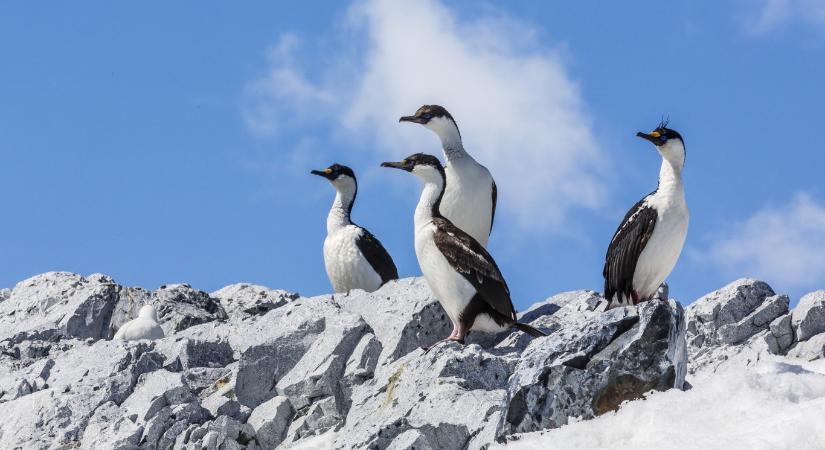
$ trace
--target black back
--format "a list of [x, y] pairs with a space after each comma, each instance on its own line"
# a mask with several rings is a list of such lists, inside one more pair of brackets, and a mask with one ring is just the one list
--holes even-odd
[[654, 230], [658, 216], [656, 210], [644, 204], [649, 195], [635, 204], [626, 215], [615, 233], [607, 251], [603, 274], [605, 280], [604, 293], [605, 298], [611, 301], [616, 293], [628, 299], [632, 298], [633, 286], [633, 278], [639, 257], [646, 246]]
[[432, 223], [438, 228], [434, 234], [434, 240], [437, 248], [444, 256], [452, 267], [464, 277], [476, 290], [485, 302], [497, 312], [505, 317], [514, 321], [517, 316], [511, 300], [509, 289], [497, 265], [485, 248], [469, 235], [458, 228], [448, 220], [442, 217], [434, 217]]
[[362, 233], [356, 241], [356, 245], [372, 267], [379, 275], [382, 281], [382, 285], [390, 281], [398, 278], [397, 269], [391, 257], [379, 240], [366, 229], [360, 226]]
[[492, 199], [492, 210], [491, 215], [490, 234], [492, 231], [493, 225], [494, 223], [497, 204], [497, 184], [493, 180], [491, 189]]

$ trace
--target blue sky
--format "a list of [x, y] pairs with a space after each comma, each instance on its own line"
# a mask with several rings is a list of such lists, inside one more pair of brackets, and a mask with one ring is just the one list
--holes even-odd
[[412, 247], [412, 213], [420, 188], [413, 178], [378, 168], [378, 164], [419, 150], [441, 155], [435, 135], [396, 121], [425, 103], [441, 103], [456, 116], [468, 149], [494, 173], [502, 196], [490, 247], [509, 282], [518, 308], [562, 290], [602, 287], [601, 270], [605, 247], [626, 209], [655, 187], [660, 159], [651, 146], [633, 135], [654, 127], [663, 114], [685, 138], [688, 152], [685, 179], [692, 218], [685, 251], [670, 280], [672, 295], [686, 303], [740, 276], [761, 277], [793, 298], [825, 285], [825, 149], [820, 138], [825, 90], [825, 2], [818, 0], [634, 2], [635, 4], [531, 1], [392, 4], [384, 1], [278, 3], [245, 1], [243, 10], [220, 2], [119, 4], [93, 2], [36, 7], [22, 2], [0, 5], [0, 200], [0, 287], [48, 270], [109, 273], [121, 283], [149, 287], [184, 281], [207, 291], [242, 280], [314, 295], [329, 291], [321, 251], [332, 188], [307, 172], [337, 161], [354, 167], [361, 184], [354, 220], [372, 230], [392, 253], [403, 277], [419, 274]]

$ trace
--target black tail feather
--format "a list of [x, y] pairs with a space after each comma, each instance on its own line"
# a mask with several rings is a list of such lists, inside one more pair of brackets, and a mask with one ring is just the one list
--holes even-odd
[[547, 334], [529, 325], [518, 322], [514, 323], [514, 328], [527, 334], [535, 338], [547, 336]]

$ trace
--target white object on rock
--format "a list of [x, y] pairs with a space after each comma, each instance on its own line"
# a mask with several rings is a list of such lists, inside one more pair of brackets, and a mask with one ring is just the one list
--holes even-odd
[[126, 341], [145, 339], [159, 339], [165, 336], [163, 331], [159, 324], [157, 312], [153, 305], [144, 305], [141, 309], [137, 318], [125, 323], [117, 332], [113, 338]]

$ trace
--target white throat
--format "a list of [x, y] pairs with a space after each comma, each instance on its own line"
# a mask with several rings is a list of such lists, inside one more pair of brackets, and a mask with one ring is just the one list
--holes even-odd
[[424, 181], [424, 185], [421, 196], [415, 211], [414, 220], [416, 231], [433, 220], [433, 211], [434, 207], [442, 195], [444, 188], [444, 181], [442, 176], [435, 168], [418, 166], [412, 172], [417, 175]]
[[348, 176], [341, 176], [331, 182], [336, 189], [336, 195], [334, 201], [327, 218], [327, 233], [331, 234], [335, 231], [352, 224], [350, 212], [357, 192], [357, 187], [354, 180]]
[[425, 126], [437, 134], [441, 142], [445, 158], [448, 163], [469, 156], [464, 149], [460, 133], [454, 121], [444, 117], [437, 117], [430, 120]]
[[660, 170], [658, 190], [666, 195], [674, 195], [679, 194], [684, 195], [684, 188], [682, 178], [682, 173], [685, 157], [684, 145], [680, 142], [670, 142], [662, 147], [657, 149], [661, 154], [663, 159]]

